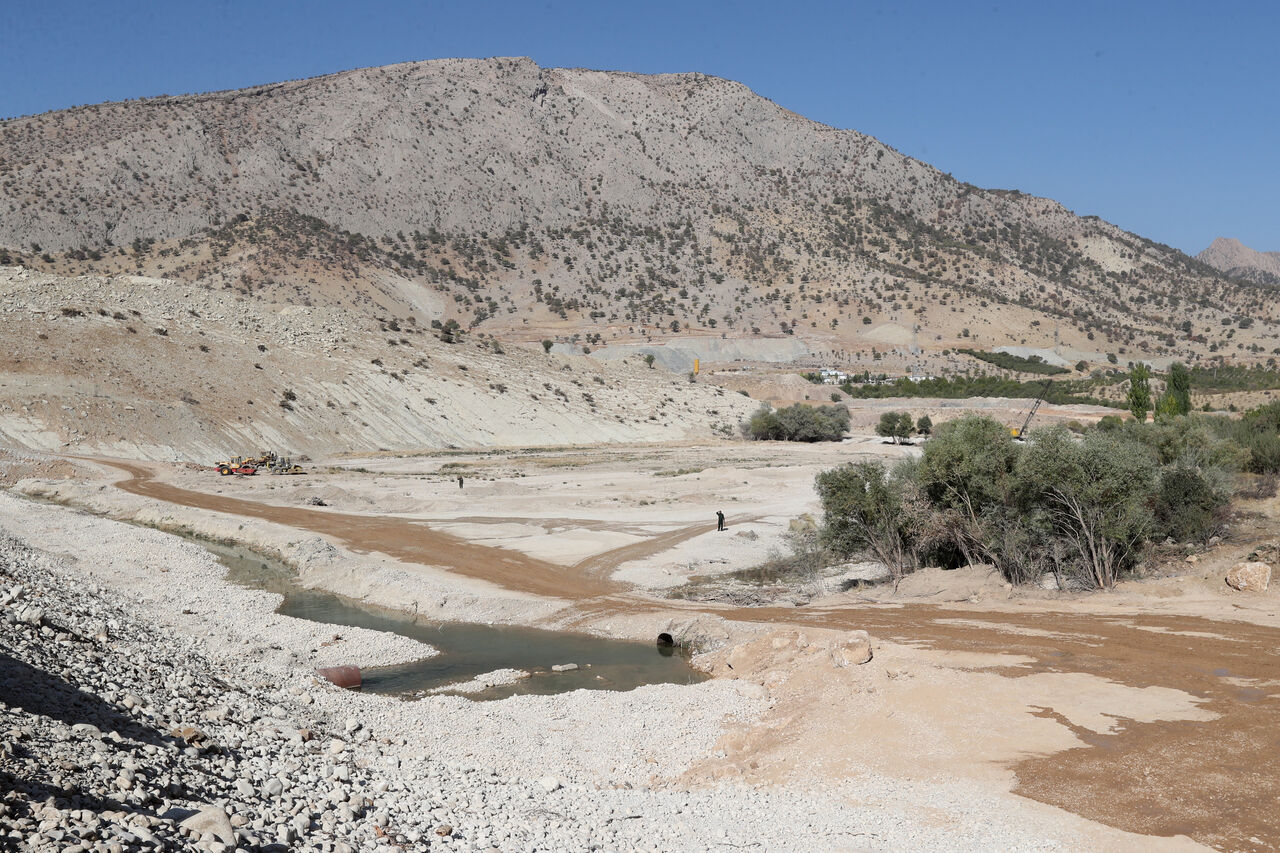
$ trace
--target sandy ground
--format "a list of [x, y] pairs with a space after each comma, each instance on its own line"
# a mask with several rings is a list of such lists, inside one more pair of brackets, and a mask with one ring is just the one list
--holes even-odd
[[[699, 662], [756, 710], [722, 726], [713, 747], [686, 759], [679, 784], [694, 787], [731, 781], [780, 789], [900, 793], [913, 786], [958, 786], [999, 804], [1004, 814], [1068, 820], [1062, 808], [1101, 823], [1070, 824], [1089, 837], [1077, 849], [1174, 849], [1173, 835], [1189, 835], [1220, 849], [1263, 850], [1280, 842], [1267, 816], [1280, 788], [1270, 742], [1280, 670], [1271, 651], [1280, 637], [1280, 597], [1233, 593], [1220, 583], [1223, 570], [1275, 533], [1276, 501], [1256, 504], [1226, 543], [1191, 564], [1172, 554], [1153, 573], [1169, 576], [1124, 585], [1114, 594], [1088, 596], [1010, 589], [981, 569], [920, 573], [896, 591], [862, 590], [823, 598], [804, 608], [735, 608], [662, 599], [653, 594], [686, 578], [749, 567], [781, 547], [789, 520], [817, 510], [812, 476], [832, 464], [872, 456], [891, 458], [913, 452], [865, 437], [837, 446], [732, 444], [447, 453], [334, 460], [303, 477], [224, 478], [191, 468], [152, 466], [141, 472], [94, 464], [77, 480], [31, 478], [18, 487], [115, 515], [249, 542], [275, 550], [297, 566], [304, 581], [368, 600], [448, 618], [551, 624], [645, 640], [666, 629], [699, 640], [710, 650]], [[837, 668], [829, 652], [832, 641], [851, 628], [867, 628], [875, 638], [875, 658], [862, 668]], [[726, 512], [730, 530], [714, 532], [715, 509]], [[1137, 840], [1104, 825], [1163, 837]], [[635, 773], [588, 762], [595, 773]], [[922, 821], [945, 820], [945, 808]], [[457, 542], [477, 551], [457, 554]]]

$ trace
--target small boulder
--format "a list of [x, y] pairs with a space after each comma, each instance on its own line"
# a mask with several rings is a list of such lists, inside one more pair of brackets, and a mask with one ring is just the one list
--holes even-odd
[[844, 667], [861, 665], [870, 661], [873, 655], [869, 633], [863, 630], [849, 631], [844, 637], [832, 643], [831, 651], [834, 664], [838, 667]]
[[552, 793], [560, 789], [562, 786], [559, 780], [552, 776], [547, 776], [539, 779], [539, 784], [545, 792]]
[[1267, 563], [1259, 562], [1243, 562], [1235, 565], [1228, 571], [1225, 580], [1228, 585], [1237, 590], [1246, 591], [1264, 592], [1268, 589], [1271, 573], [1271, 568]]
[[199, 839], [208, 834], [225, 844], [234, 846], [237, 842], [235, 831], [225, 810], [215, 806], [205, 808], [181, 821], [180, 827], [188, 832], [192, 837]]
[[580, 667], [575, 663], [568, 663], [566, 664], [561, 664], [553, 665], [550, 669], [554, 672], [564, 672], [577, 670]]

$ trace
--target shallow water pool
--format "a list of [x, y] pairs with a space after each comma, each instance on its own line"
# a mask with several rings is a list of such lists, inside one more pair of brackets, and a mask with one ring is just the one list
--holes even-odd
[[[420, 620], [410, 614], [376, 607], [327, 592], [303, 588], [295, 583], [293, 573], [283, 564], [242, 547], [194, 539], [228, 568], [228, 581], [281, 594], [284, 598], [278, 613], [336, 626], [351, 626], [395, 633], [427, 643], [439, 650], [439, 655], [422, 661], [363, 670], [363, 691], [410, 696], [435, 688], [463, 682], [494, 670], [511, 668], [531, 672], [530, 678], [465, 695], [472, 699], [487, 700], [522, 694], [555, 694], [579, 689], [628, 690], [645, 684], [666, 683], [689, 684], [706, 679], [678, 649], [646, 643], [605, 639], [583, 634], [522, 627], [468, 623], [445, 623]], [[566, 672], [552, 672], [551, 666], [574, 663], [580, 668]]]

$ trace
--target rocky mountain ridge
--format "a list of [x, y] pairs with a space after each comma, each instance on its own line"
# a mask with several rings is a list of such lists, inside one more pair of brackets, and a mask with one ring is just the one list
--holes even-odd
[[1268, 285], [1280, 285], [1280, 251], [1262, 252], [1243, 245], [1240, 241], [1232, 238], [1218, 237], [1204, 250], [1195, 257], [1201, 261], [1231, 277]]
[[[0, 260], [64, 274], [145, 274], [284, 304], [324, 304], [458, 325], [507, 339], [559, 341], [594, 346], [693, 334], [731, 338], [800, 337], [808, 350], [871, 363], [889, 351], [920, 358], [961, 346], [1049, 346], [1140, 357], [1207, 357], [1230, 328], [1229, 353], [1243, 359], [1265, 354], [1275, 308], [1257, 289], [1182, 254], [1046, 199], [973, 187], [860, 133], [814, 123], [756, 95], [740, 84], [699, 74], [648, 75], [539, 67], [527, 58], [407, 63], [229, 92], [103, 104], [0, 123]], [[1245, 317], [1256, 332], [1234, 332]]]

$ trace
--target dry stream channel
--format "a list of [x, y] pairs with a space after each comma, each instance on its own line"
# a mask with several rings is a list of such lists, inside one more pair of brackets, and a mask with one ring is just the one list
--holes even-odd
[[[419, 621], [409, 614], [377, 608], [331, 593], [298, 586], [287, 566], [241, 546], [220, 544], [192, 537], [228, 568], [227, 581], [279, 594], [283, 597], [277, 613], [325, 624], [365, 628], [402, 635], [434, 647], [440, 654], [417, 661], [362, 670], [364, 691], [413, 697], [427, 691], [448, 692], [447, 687], [501, 669], [523, 670], [531, 676], [466, 694], [472, 700], [500, 699], [519, 694], [555, 694], [581, 689], [629, 690], [642, 685], [660, 683], [689, 684], [708, 677], [691, 666], [686, 655], [671, 647], [602, 638], [580, 633], [475, 623], [443, 623]], [[566, 671], [552, 671], [551, 666], [573, 663], [579, 668]]]

